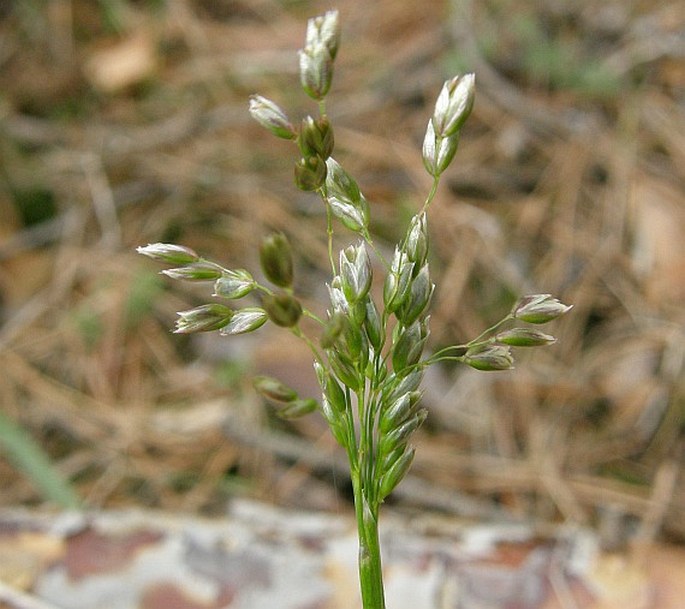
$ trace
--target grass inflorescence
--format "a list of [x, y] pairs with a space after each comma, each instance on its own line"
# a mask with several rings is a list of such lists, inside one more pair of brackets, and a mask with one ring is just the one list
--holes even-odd
[[[327, 285], [330, 301], [323, 317], [303, 306], [294, 288], [295, 263], [292, 246], [282, 232], [266, 236], [259, 251], [264, 283], [245, 269], [228, 269], [184, 246], [160, 243], [138, 248], [138, 252], [171, 266], [162, 272], [173, 279], [213, 283], [215, 300], [180, 313], [175, 332], [184, 334], [212, 331], [228, 336], [256, 331], [269, 322], [288, 330], [308, 345], [321, 392], [320, 400], [302, 396], [278, 379], [260, 375], [253, 380], [257, 391], [277, 406], [278, 415], [291, 419], [317, 411], [325, 418], [336, 441], [344, 448], [349, 462], [359, 534], [359, 568], [363, 608], [383, 609], [384, 605], [378, 523], [380, 506], [408, 472], [416, 452], [410, 439], [428, 416], [421, 404], [421, 383], [426, 367], [443, 361], [458, 362], [486, 372], [513, 368], [512, 347], [531, 347], [552, 344], [555, 338], [523, 323], [544, 325], [570, 309], [548, 293], [521, 297], [505, 317], [468, 343], [448, 346], [425, 356], [430, 330], [429, 309], [434, 290], [429, 263], [429, 211], [442, 176], [457, 152], [461, 130], [473, 107], [475, 96], [475, 75], [459, 75], [444, 82], [427, 125], [422, 149], [423, 163], [433, 182], [428, 194], [396, 246], [390, 259], [386, 259], [375, 245], [369, 229], [370, 206], [356, 181], [335, 156], [334, 130], [325, 108], [340, 42], [340, 28], [337, 10], [308, 21], [305, 44], [299, 55], [300, 80], [304, 92], [316, 103], [317, 113], [294, 123], [277, 103], [257, 94], [250, 99], [249, 111], [253, 118], [276, 137], [292, 141], [298, 150], [293, 173], [297, 187], [320, 196], [327, 218], [326, 238], [331, 277]], [[352, 241], [335, 254], [334, 235], [342, 228], [352, 234]], [[314, 320], [320, 332], [311, 335], [300, 326], [303, 318]], [[380, 268], [382, 291], [377, 297], [371, 287]], [[255, 300], [239, 308], [233, 304], [247, 297]]]

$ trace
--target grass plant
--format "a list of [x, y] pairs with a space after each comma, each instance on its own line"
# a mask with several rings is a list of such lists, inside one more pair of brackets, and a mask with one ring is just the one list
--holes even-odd
[[[324, 315], [303, 306], [296, 292], [294, 255], [288, 238], [280, 232], [265, 237], [259, 252], [264, 282], [245, 269], [229, 269], [181, 245], [157, 243], [138, 248], [138, 252], [170, 266], [162, 272], [173, 279], [214, 284], [214, 300], [180, 313], [174, 332], [182, 334], [212, 331], [228, 336], [256, 331], [269, 322], [288, 330], [308, 345], [321, 391], [320, 399], [302, 396], [278, 379], [260, 375], [253, 380], [258, 392], [277, 405], [277, 413], [287, 420], [317, 411], [322, 414], [349, 461], [359, 539], [358, 565], [363, 609], [385, 608], [378, 527], [381, 504], [409, 471], [415, 452], [410, 439], [425, 420], [428, 412], [421, 405], [421, 383], [426, 367], [441, 362], [458, 362], [486, 372], [513, 368], [512, 347], [532, 347], [552, 344], [555, 339], [533, 327], [553, 320], [571, 309], [547, 293], [521, 297], [506, 316], [471, 341], [445, 347], [425, 356], [430, 330], [429, 308], [434, 289], [430, 274], [428, 216], [442, 176], [457, 152], [461, 130], [473, 107], [475, 95], [474, 74], [459, 75], [444, 82], [426, 129], [422, 152], [425, 169], [433, 177], [432, 186], [418, 212], [413, 215], [391, 258], [386, 260], [369, 231], [370, 206], [355, 180], [333, 156], [335, 146], [334, 131], [325, 108], [341, 36], [337, 10], [308, 21], [305, 44], [299, 55], [300, 79], [304, 92], [316, 103], [317, 112], [294, 124], [276, 102], [258, 95], [252, 96], [248, 109], [254, 119], [275, 136], [294, 142], [298, 151], [294, 172], [296, 186], [319, 196], [325, 209], [327, 222], [326, 240], [331, 277], [327, 285], [330, 301]], [[341, 228], [351, 234], [353, 240], [336, 254], [333, 239]], [[303, 319], [313, 320], [318, 332], [305, 331]], [[382, 293], [376, 295], [372, 285], [382, 285]], [[233, 304], [247, 298], [245, 307]]]

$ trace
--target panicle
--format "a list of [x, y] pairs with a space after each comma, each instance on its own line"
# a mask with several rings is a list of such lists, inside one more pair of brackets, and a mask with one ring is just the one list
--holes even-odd
[[487, 345], [472, 348], [468, 350], [464, 356], [464, 363], [478, 370], [485, 371], [500, 371], [512, 369], [514, 360], [509, 347], [501, 345]]
[[333, 63], [339, 47], [340, 37], [339, 17], [337, 11], [329, 11], [322, 16], [313, 18], [308, 21], [304, 47], [299, 53], [300, 80], [304, 91], [311, 97], [318, 101], [323, 99], [329, 91], [332, 79], [333, 69]]
[[354, 304], [364, 299], [368, 293], [371, 286], [372, 276], [372, 272], [371, 261], [364, 242], [360, 241], [358, 244], [349, 246], [340, 252], [340, 277], [342, 289], [345, 296], [349, 303]]
[[538, 294], [525, 296], [519, 299], [512, 309], [512, 316], [522, 321], [535, 324], [543, 324], [555, 319], [569, 311], [573, 307], [564, 304], [549, 294]]
[[309, 158], [313, 156], [317, 156], [324, 160], [331, 156], [334, 146], [334, 136], [333, 129], [328, 118], [324, 116], [317, 119], [308, 116], [302, 120], [300, 131], [298, 137], [298, 144], [301, 152], [304, 158]]
[[429, 243], [429, 239], [427, 227], [427, 220], [425, 211], [413, 216], [410, 223], [403, 249], [407, 254], [409, 259], [419, 268], [423, 266], [427, 259]]
[[266, 311], [259, 307], [246, 307], [235, 311], [229, 322], [220, 329], [220, 334], [225, 336], [230, 335], [236, 335], [248, 333], [256, 330], [266, 323], [268, 319]]
[[290, 328], [296, 326], [302, 314], [302, 307], [299, 301], [293, 296], [285, 291], [277, 294], [265, 296], [263, 300], [263, 306], [270, 320], [278, 326]]
[[252, 118], [274, 135], [281, 138], [291, 140], [296, 137], [296, 133], [285, 113], [276, 103], [260, 95], [254, 95], [250, 97], [249, 106], [249, 112]]
[[329, 156], [326, 162], [327, 170], [326, 181], [327, 201], [333, 214], [348, 228], [355, 232], [363, 232], [368, 228], [369, 216], [369, 207], [355, 180], [349, 175], [336, 160]]
[[261, 395], [277, 402], [287, 403], [296, 400], [298, 396], [296, 391], [275, 378], [263, 375], [258, 375], [253, 378], [252, 382], [256, 391]]
[[396, 317], [405, 325], [410, 325], [422, 315], [428, 308], [434, 289], [434, 285], [430, 279], [428, 264], [424, 264], [416, 276], [412, 278], [408, 288], [408, 294], [401, 305], [395, 313]]
[[383, 295], [384, 305], [389, 312], [394, 312], [401, 306], [408, 296], [414, 265], [405, 251], [396, 247], [390, 270], [386, 276], [384, 284]]
[[458, 133], [472, 111], [475, 95], [475, 76], [472, 72], [464, 75], [457, 76], [445, 82], [437, 99], [433, 115], [432, 122], [437, 137], [448, 138]]
[[210, 303], [196, 307], [192, 309], [178, 312], [178, 317], [174, 333], [183, 334], [212, 331], [222, 328], [229, 324], [234, 315], [234, 311], [228, 307], [217, 303]]
[[260, 248], [260, 262], [264, 273], [268, 280], [277, 286], [286, 288], [292, 286], [293, 278], [293, 263], [292, 250], [289, 242], [286, 236], [282, 233], [273, 233], [263, 238]]
[[526, 347], [543, 346], [553, 344], [557, 340], [552, 336], [544, 333], [532, 328], [523, 328], [519, 327], [500, 332], [494, 337], [496, 342], [507, 345], [517, 347]]
[[256, 283], [250, 273], [242, 268], [234, 271], [224, 270], [221, 276], [216, 281], [214, 285], [214, 296], [230, 299], [239, 299], [245, 296], [251, 292], [256, 288]]
[[305, 46], [312, 46], [318, 43], [323, 43], [334, 60], [339, 47], [340, 37], [339, 12], [336, 10], [326, 11], [324, 15], [312, 18], [308, 20], [305, 39]]
[[182, 265], [197, 262], [201, 259], [195, 251], [187, 247], [165, 243], [150, 244], [136, 248], [136, 252], [156, 260], [171, 264]]
[[188, 264], [184, 266], [170, 269], [166, 269], [160, 272], [174, 279], [192, 281], [214, 281], [220, 278], [223, 273], [223, 269], [218, 265], [208, 261], [200, 261]]
[[447, 136], [440, 136], [435, 131], [432, 118], [429, 120], [424, 139], [422, 151], [424, 166], [430, 175], [436, 177], [442, 174], [447, 168], [455, 156], [458, 145], [459, 137], [458, 133]]

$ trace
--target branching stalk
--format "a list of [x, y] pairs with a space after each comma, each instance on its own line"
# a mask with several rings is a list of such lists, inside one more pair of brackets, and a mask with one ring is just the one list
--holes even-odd
[[[256, 94], [250, 101], [250, 114], [274, 136], [294, 142], [300, 151], [295, 164], [295, 184], [302, 190], [319, 193], [325, 209], [327, 249], [331, 277], [326, 284], [330, 299], [324, 316], [301, 306], [294, 277], [293, 253], [287, 236], [279, 232], [265, 237], [260, 248], [260, 263], [268, 286], [257, 281], [248, 271], [227, 269], [201, 257], [188, 247], [159, 243], [137, 248], [140, 253], [174, 267], [163, 271], [169, 278], [214, 283], [214, 297], [231, 303], [256, 297], [256, 304], [240, 308], [213, 301], [179, 313], [176, 333], [217, 331], [226, 336], [256, 331], [268, 321], [287, 329], [310, 348], [321, 391], [320, 400], [299, 396], [296, 391], [277, 379], [261, 376], [254, 379], [255, 390], [276, 406], [276, 412], [287, 420], [318, 410], [348, 457], [359, 540], [359, 577], [363, 609], [385, 609], [381, 555], [378, 525], [381, 504], [406, 475], [415, 454], [409, 441], [428, 415], [420, 406], [422, 373], [427, 366], [446, 361], [460, 362], [479, 370], [506, 370], [513, 366], [511, 347], [553, 344], [555, 338], [516, 323], [543, 324], [571, 309], [548, 294], [527, 295], [515, 303], [510, 313], [468, 343], [443, 347], [428, 357], [422, 356], [429, 336], [429, 307], [434, 288], [429, 269], [428, 211], [438, 192], [440, 178], [456, 153], [460, 132], [473, 107], [475, 83], [472, 73], [455, 77], [444, 83], [425, 133], [422, 150], [423, 164], [434, 180], [422, 206], [395, 247], [391, 261], [385, 259], [371, 237], [369, 226], [370, 206], [354, 179], [333, 156], [334, 133], [326, 113], [326, 96], [329, 90], [340, 37], [337, 10], [308, 21], [304, 48], [300, 52], [300, 81], [304, 92], [318, 104], [318, 118], [305, 116], [297, 129], [277, 103]], [[353, 234], [353, 241], [334, 257], [334, 237], [339, 224]], [[315, 339], [309, 336], [299, 327], [302, 316], [317, 321], [321, 335]], [[375, 283], [371, 253], [381, 262], [385, 276]]]

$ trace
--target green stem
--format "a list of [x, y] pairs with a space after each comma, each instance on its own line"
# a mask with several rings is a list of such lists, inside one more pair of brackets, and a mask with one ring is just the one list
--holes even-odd
[[381, 262], [385, 266], [386, 272], [390, 272], [391, 268], [390, 264], [385, 258], [380, 250], [376, 246], [368, 230], [364, 229], [362, 235], [365, 240], [373, 250], [376, 255]]
[[[377, 499], [376, 458], [376, 448], [375, 444], [377, 405], [374, 388], [370, 386], [368, 394], [364, 383], [357, 396], [360, 430], [360, 437], [357, 466], [354, 471], [353, 478], [354, 498], [358, 529], [359, 546], [358, 565], [363, 609], [385, 609], [385, 605], [378, 524], [379, 503]], [[360, 377], [364, 378], [363, 371], [359, 371]]]
[[316, 346], [313, 342], [298, 326], [295, 326], [290, 329], [292, 334], [306, 343], [316, 361], [323, 365], [324, 361], [322, 356]]
[[422, 212], [426, 212], [428, 209], [437, 192], [438, 187], [440, 180], [440, 176], [434, 176], [432, 185], [430, 190], [423, 205]]
[[255, 288], [256, 290], [265, 294], [273, 296], [274, 295], [274, 291], [269, 288], [268, 287], [263, 285], [256, 282], [255, 283]]
[[468, 342], [466, 346], [471, 347], [481, 342], [484, 337], [490, 334], [492, 334], [503, 325], [508, 322], [514, 319], [513, 314], [509, 314], [490, 327], [485, 330], [475, 338]]
[[307, 308], [303, 308], [302, 315], [311, 319], [318, 323], [319, 325], [324, 326], [326, 325], [326, 322], [323, 320], [317, 315], [308, 309]]
[[363, 609], [385, 609], [380, 544], [378, 530], [378, 507], [371, 507], [366, 498], [367, 489], [358, 469], [352, 472], [352, 479], [354, 495], [355, 510], [358, 528], [359, 547], [358, 564]]
[[333, 253], [333, 228], [332, 213], [327, 198], [325, 186], [322, 186], [319, 193], [324, 203], [326, 211], [327, 227], [328, 255], [331, 268], [332, 276], [335, 276], [337, 272], [335, 260]]

